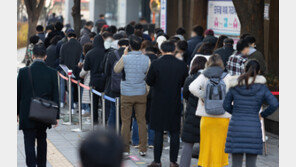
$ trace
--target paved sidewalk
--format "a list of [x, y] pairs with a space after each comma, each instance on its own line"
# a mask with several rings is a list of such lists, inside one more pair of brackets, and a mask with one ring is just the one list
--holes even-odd
[[[63, 120], [68, 120], [67, 110], [63, 109], [61, 114], [63, 119], [60, 124], [57, 128], [53, 128], [47, 131], [48, 137], [48, 154], [47, 158], [49, 167], [70, 167], [74, 166], [77, 167], [79, 163], [78, 152], [77, 152], [81, 139], [89, 132], [90, 126], [87, 122], [89, 122], [88, 118], [83, 118], [83, 128], [87, 132], [71, 132], [72, 129], [78, 128], [77, 121], [77, 115], [74, 115], [73, 119], [76, 125], [62, 125]], [[268, 134], [268, 156], [258, 156], [257, 167], [279, 167], [279, 143], [278, 136]], [[131, 146], [131, 155], [129, 160], [125, 161], [124, 167], [144, 167], [148, 165], [153, 159], [153, 150], [149, 148], [146, 157], [140, 157], [138, 154], [138, 150]], [[18, 146], [17, 144], [18, 167], [25, 167], [25, 158], [23, 142], [23, 135], [21, 131], [18, 131], [17, 135]], [[163, 166], [168, 166], [169, 162], [169, 143], [165, 140], [163, 153], [162, 160]], [[192, 166], [197, 166], [197, 159], [192, 158]], [[178, 160], [180, 160], [180, 157], [182, 149], [182, 142], [181, 147], [179, 152], [179, 156]], [[231, 155], [229, 162], [230, 162], [229, 166], [231, 166]]]

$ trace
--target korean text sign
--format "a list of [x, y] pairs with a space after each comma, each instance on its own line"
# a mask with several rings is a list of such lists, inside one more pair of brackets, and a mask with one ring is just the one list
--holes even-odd
[[214, 33], [218, 35], [224, 35], [239, 36], [241, 27], [235, 8], [233, 4], [232, 0], [209, 0], [208, 3], [208, 11], [207, 28], [209, 29], [213, 29]]

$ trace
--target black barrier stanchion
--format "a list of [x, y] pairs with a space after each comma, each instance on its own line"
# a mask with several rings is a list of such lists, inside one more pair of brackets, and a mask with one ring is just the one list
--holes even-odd
[[106, 95], [103, 93], [101, 94], [102, 104], [102, 125], [105, 129], [106, 125], [105, 115], [106, 111], [105, 113], [106, 108], [105, 107], [105, 103], [106, 101], [104, 96]]
[[90, 90], [90, 97], [91, 105], [90, 103], [91, 107], [91, 129], [94, 130], [94, 116], [93, 101], [93, 89], [91, 86], [89, 92]]
[[80, 80], [77, 81], [78, 89], [78, 104], [79, 118], [78, 117], [79, 121], [79, 128], [75, 129], [72, 129], [72, 131], [77, 132], [83, 132], [82, 125], [82, 115], [81, 106], [82, 108], [81, 101], [81, 93]]
[[69, 114], [69, 121], [64, 123], [64, 125], [72, 125], [72, 109], [71, 111], [72, 105], [72, 85], [71, 87], [72, 83], [71, 80], [72, 70], [68, 70], [68, 98]]
[[119, 136], [120, 132], [120, 127], [119, 123], [121, 122], [119, 122], [120, 118], [119, 117], [120, 113], [119, 115], [119, 110], [120, 104], [119, 97], [116, 97], [116, 104], [115, 102], [116, 106], [116, 132]]

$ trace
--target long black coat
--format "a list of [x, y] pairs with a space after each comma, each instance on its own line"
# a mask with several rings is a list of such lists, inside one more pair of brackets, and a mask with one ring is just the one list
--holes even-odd
[[47, 65], [52, 68], [57, 69], [59, 64], [59, 58], [56, 51], [56, 46], [55, 44], [51, 44], [46, 50], [46, 53], [47, 57], [45, 61], [46, 65]]
[[191, 75], [186, 78], [183, 88], [183, 98], [187, 100], [186, 104], [185, 119], [182, 130], [182, 134], [181, 135], [182, 141], [189, 143], [198, 143], [200, 140], [200, 121], [201, 117], [195, 115], [196, 110], [198, 102], [198, 97], [197, 97], [190, 93], [189, 89], [189, 85], [198, 77], [200, 73], [199, 72], [195, 74], [193, 74]]
[[[33, 85], [34, 85], [35, 96], [44, 98], [55, 102], [59, 105], [58, 81], [57, 76], [57, 71], [49, 67], [43, 62], [36, 61], [30, 66], [32, 74]], [[33, 96], [31, 84], [28, 75], [28, 67], [23, 67], [25, 68], [20, 69], [17, 79], [17, 114], [19, 117], [19, 129], [31, 129], [51, 127], [50, 125], [47, 125], [33, 121], [28, 118], [30, 107], [30, 103]], [[59, 119], [59, 111], [56, 118]]]
[[188, 70], [186, 65], [183, 61], [179, 60], [172, 55], [165, 55], [160, 58], [153, 61], [150, 67], [149, 71], [147, 75], [146, 82], [149, 86], [153, 87], [152, 92], [151, 110], [150, 121], [151, 128], [154, 130], [161, 131], [165, 130], [172, 131], [180, 131], [181, 111], [181, 89], [188, 74]]

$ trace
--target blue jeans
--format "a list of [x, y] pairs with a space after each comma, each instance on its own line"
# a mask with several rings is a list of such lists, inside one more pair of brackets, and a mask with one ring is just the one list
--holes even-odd
[[115, 130], [116, 122], [116, 106], [114, 102], [110, 102], [109, 106], [110, 106], [109, 110], [109, 114], [107, 124], [109, 128], [114, 128]]
[[88, 113], [90, 113], [90, 104], [86, 103], [82, 103], [82, 109], [84, 110]]
[[[138, 125], [136, 119], [133, 119], [132, 126], [132, 144], [135, 145], [139, 145], [139, 140], [138, 129]], [[148, 125], [148, 145], [154, 145], [154, 141], [155, 131], [151, 129], [150, 130], [150, 125]]]

